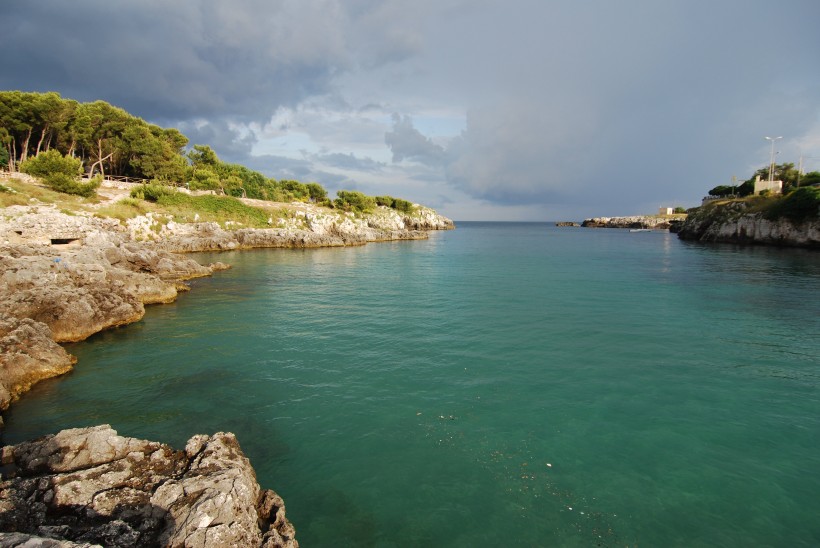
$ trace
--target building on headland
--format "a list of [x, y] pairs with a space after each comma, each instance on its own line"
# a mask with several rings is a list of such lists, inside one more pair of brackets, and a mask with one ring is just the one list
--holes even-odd
[[778, 180], [777, 181], [761, 180], [760, 176], [758, 175], [755, 180], [754, 185], [754, 194], [756, 195], [764, 191], [769, 191], [769, 193], [778, 194], [782, 193], [783, 182]]
[[674, 212], [674, 208], [670, 207], [660, 207], [659, 210], [659, 215], [663, 216], [666, 215], [672, 215]]

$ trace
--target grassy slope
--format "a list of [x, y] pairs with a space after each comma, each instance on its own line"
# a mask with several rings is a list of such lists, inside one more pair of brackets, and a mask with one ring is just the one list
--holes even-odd
[[0, 208], [15, 205], [53, 205], [65, 213], [87, 212], [103, 217], [117, 218], [121, 221], [151, 212], [165, 215], [177, 222], [216, 222], [224, 226], [226, 222], [240, 223], [246, 227], [269, 227], [271, 221], [292, 215], [290, 204], [257, 201], [255, 206], [248, 205], [236, 198], [210, 195], [192, 196], [182, 193], [165, 196], [154, 202], [130, 198], [128, 192], [115, 189], [100, 189], [97, 197], [83, 198], [54, 191], [42, 185], [19, 178], [12, 178], [0, 181]]

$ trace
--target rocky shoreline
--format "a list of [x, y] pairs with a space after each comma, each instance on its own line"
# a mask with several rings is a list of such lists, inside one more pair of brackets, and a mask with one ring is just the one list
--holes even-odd
[[686, 240], [743, 244], [756, 244], [792, 247], [820, 248], [820, 213], [813, 218], [797, 221], [784, 218], [774, 220], [766, 219], [761, 212], [750, 212], [745, 202], [728, 202], [723, 204], [716, 204], [700, 209], [688, 217], [679, 234], [679, 238]]
[[801, 220], [793, 220], [785, 217], [774, 220], [767, 219], [761, 211], [750, 211], [748, 203], [741, 201], [729, 201], [701, 207], [685, 216], [671, 218], [660, 216], [597, 217], [584, 220], [580, 226], [594, 228], [605, 228], [667, 230], [678, 234], [679, 239], [704, 242], [765, 245], [789, 247], [820, 248], [820, 212], [812, 218]]
[[[227, 228], [216, 223], [177, 223], [152, 213], [122, 222], [84, 212], [66, 212], [49, 205], [11, 206], [0, 210], [0, 411], [4, 410], [38, 381], [69, 372], [76, 361], [59, 343], [82, 340], [99, 331], [141, 320], [148, 304], [172, 302], [186, 287], [184, 280], [208, 275], [229, 266], [219, 263], [204, 266], [181, 254], [185, 252], [260, 248], [299, 248], [360, 245], [370, 242], [427, 238], [427, 231], [453, 229], [453, 222], [424, 207], [411, 217], [383, 208], [366, 217], [293, 204], [290, 217], [267, 229]], [[0, 546], [135, 546], [298, 546], [280, 498], [271, 491], [260, 491], [252, 469], [232, 434], [193, 437], [183, 453], [157, 443], [120, 437], [106, 425], [90, 429], [71, 430], [3, 450], [3, 463], [12, 467], [0, 485]], [[207, 483], [195, 489], [185, 483], [193, 476]]]
[[679, 217], [653, 216], [627, 216], [625, 217], [597, 217], [584, 220], [581, 224], [582, 227], [597, 228], [620, 228], [637, 229], [668, 230], [671, 232], [677, 232], [683, 223], [683, 219]]

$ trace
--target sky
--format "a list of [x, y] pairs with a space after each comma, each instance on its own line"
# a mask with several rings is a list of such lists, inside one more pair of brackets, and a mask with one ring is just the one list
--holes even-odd
[[315, 0], [4, 0], [0, 53], [0, 90], [54, 91], [78, 101], [104, 100], [152, 123], [180, 129], [195, 144], [210, 144], [223, 161], [243, 164], [274, 178], [322, 183], [329, 191], [358, 190], [371, 195], [390, 195], [426, 205], [455, 220], [555, 221], [658, 212], [658, 207], [693, 207], [714, 186], [745, 180], [770, 161], [802, 163], [807, 171], [820, 170], [820, 1], [816, 0]]

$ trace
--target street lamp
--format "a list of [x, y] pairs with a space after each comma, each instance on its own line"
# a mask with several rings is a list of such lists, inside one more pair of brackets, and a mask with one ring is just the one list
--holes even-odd
[[770, 183], [773, 182], [774, 158], [774, 144], [776, 140], [784, 138], [782, 136], [774, 137], [770, 137], [766, 136], [765, 139], [771, 141], [771, 157], [770, 161], [769, 180]]
[[796, 187], [799, 188], [800, 184], [800, 180], [802, 175], [803, 167], [803, 160], [804, 158], [809, 159], [814, 159], [819, 157], [817, 156], [805, 156], [801, 155], [799, 159], [797, 182]]

